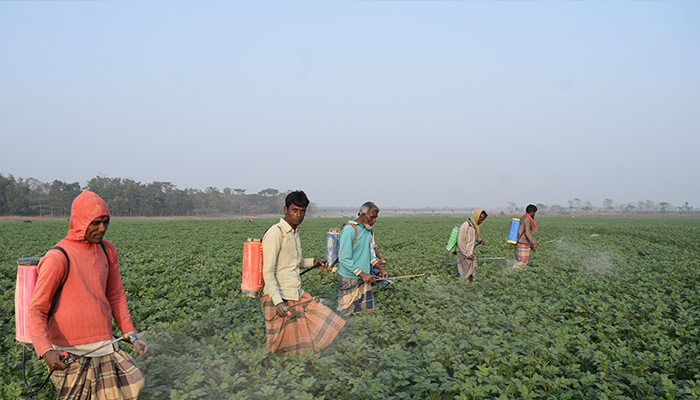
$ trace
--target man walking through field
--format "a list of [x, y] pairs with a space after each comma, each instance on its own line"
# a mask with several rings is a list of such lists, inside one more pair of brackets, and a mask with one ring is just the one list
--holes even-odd
[[537, 229], [534, 219], [537, 209], [535, 205], [531, 204], [526, 207], [526, 212], [521, 219], [518, 231], [517, 241], [515, 249], [515, 260], [516, 262], [513, 268], [518, 269], [523, 269], [526, 265], [529, 259], [530, 251], [536, 251], [538, 243], [534, 242], [532, 235]]
[[[144, 377], [132, 357], [115, 345], [111, 345], [113, 320], [122, 333], [130, 333], [132, 348], [140, 354], [146, 353], [147, 342], [136, 335], [130, 316], [120, 274], [115, 245], [103, 239], [111, 218], [106, 203], [95, 193], [85, 190], [72, 202], [70, 224], [67, 236], [43, 257], [37, 266], [38, 276], [28, 313], [29, 331], [36, 354], [45, 361], [52, 373], [51, 378], [58, 391], [58, 399], [136, 399], [144, 385]], [[68, 366], [59, 357], [63, 351], [80, 358]]]
[[[376, 221], [379, 210], [373, 202], [366, 202], [361, 206], [358, 218], [346, 223], [339, 236], [339, 244], [337, 277], [338, 289], [338, 314], [344, 316], [365, 310], [374, 311], [374, 302], [371, 284], [376, 281], [370, 272], [371, 261], [373, 257], [372, 248], [372, 226]], [[379, 271], [379, 278], [387, 278], [388, 275], [381, 264], [376, 264]]]
[[265, 233], [262, 240], [263, 256], [263, 276], [265, 284], [262, 299], [265, 311], [268, 350], [279, 355], [285, 355], [290, 353], [301, 354], [307, 351], [319, 351], [330, 345], [346, 322], [339, 317], [330, 309], [314, 300], [311, 295], [301, 290], [300, 268], [310, 268], [318, 266], [326, 273], [328, 264], [322, 259], [302, 258], [299, 234], [299, 227], [305, 216], [305, 212], [310, 202], [303, 191], [294, 191], [286, 197], [284, 211], [285, 216]]
[[464, 222], [459, 228], [457, 242], [457, 249], [458, 269], [461, 276], [471, 282], [475, 281], [475, 275], [477, 264], [475, 253], [475, 246], [479, 244], [484, 245], [487, 243], [480, 238], [480, 232], [479, 227], [489, 215], [483, 209], [474, 209], [471, 217]]

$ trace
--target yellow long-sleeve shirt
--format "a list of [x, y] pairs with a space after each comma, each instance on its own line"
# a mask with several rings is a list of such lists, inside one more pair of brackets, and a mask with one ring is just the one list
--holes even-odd
[[279, 223], [271, 227], [265, 234], [262, 241], [263, 255], [263, 276], [265, 284], [263, 293], [269, 295], [276, 306], [284, 300], [299, 300], [304, 292], [301, 288], [300, 269], [312, 267], [314, 263], [314, 258], [301, 258], [302, 251], [300, 243], [298, 228], [294, 229], [282, 218]]

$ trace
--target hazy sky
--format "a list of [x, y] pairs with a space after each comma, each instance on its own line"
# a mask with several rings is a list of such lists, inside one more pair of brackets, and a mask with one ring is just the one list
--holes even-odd
[[99, 174], [144, 182], [169, 181], [181, 188], [245, 188], [249, 194], [267, 188], [304, 190], [320, 206], [358, 205], [372, 199], [381, 207], [448, 206], [496, 208], [515, 203], [565, 204], [576, 197], [599, 206], [605, 197], [620, 203], [648, 200], [700, 206], [699, 166], [700, 134], [700, 1], [585, 1], [581, 2], [449, 1], [322, 2], [280, 1], [135, 2], [121, 1], [0, 1], [0, 174], [46, 181], [85, 182]]

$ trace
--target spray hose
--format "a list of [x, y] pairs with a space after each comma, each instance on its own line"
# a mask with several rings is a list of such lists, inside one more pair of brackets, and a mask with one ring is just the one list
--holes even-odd
[[[89, 355], [101, 349], [123, 340], [125, 341], [129, 341], [136, 336], [136, 332], [132, 331], [108, 342], [90, 351], [79, 356], [72, 355], [65, 351], [59, 355], [59, 360], [68, 366], [76, 361]], [[22, 358], [22, 376], [26, 387], [32, 392], [36, 392], [45, 386], [45, 385], [49, 380], [55, 370], [51, 370], [49, 374], [39, 387], [35, 388], [32, 388], [27, 381], [26, 376], [25, 365], [26, 363], [25, 354], [27, 347], [23, 345]]]

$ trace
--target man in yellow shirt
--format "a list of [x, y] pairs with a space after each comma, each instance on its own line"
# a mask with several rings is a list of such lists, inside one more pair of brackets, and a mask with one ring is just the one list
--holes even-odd
[[299, 226], [304, 219], [309, 200], [303, 191], [293, 191], [286, 197], [284, 211], [285, 216], [265, 233], [262, 240], [263, 254], [263, 276], [265, 284], [262, 298], [264, 307], [267, 332], [267, 349], [279, 355], [285, 355], [291, 353], [299, 354], [309, 351], [317, 352], [330, 345], [346, 322], [335, 314], [332, 310], [316, 301], [312, 296], [301, 289], [300, 269], [319, 266], [325, 273], [328, 267], [325, 259], [303, 258], [299, 236]]

